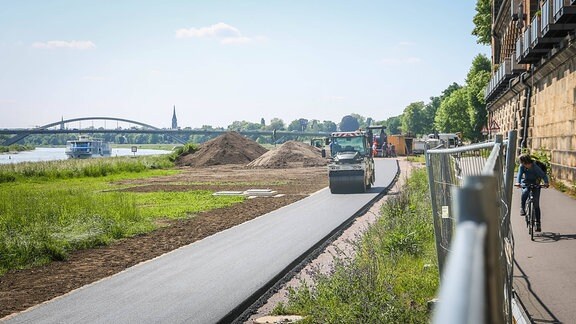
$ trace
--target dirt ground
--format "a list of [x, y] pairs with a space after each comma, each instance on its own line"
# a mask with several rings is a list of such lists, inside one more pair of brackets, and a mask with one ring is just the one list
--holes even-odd
[[193, 189], [203, 189], [215, 191], [226, 190], [271, 189], [285, 196], [249, 199], [231, 207], [200, 213], [189, 219], [166, 222], [162, 228], [148, 234], [121, 240], [109, 246], [81, 251], [71, 254], [67, 260], [31, 269], [9, 272], [0, 278], [0, 318], [15, 313], [116, 273], [130, 267], [244, 222], [299, 200], [327, 186], [328, 181], [325, 167], [305, 167], [282, 169], [259, 169], [247, 168], [242, 165], [231, 164], [211, 166], [200, 168], [182, 167], [183, 172], [178, 175], [131, 181], [135, 186], [133, 190], [144, 191], [181, 191]]

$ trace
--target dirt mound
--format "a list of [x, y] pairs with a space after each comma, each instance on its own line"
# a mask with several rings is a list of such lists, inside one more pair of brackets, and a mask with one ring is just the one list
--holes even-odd
[[321, 156], [321, 152], [319, 149], [304, 143], [295, 141], [287, 141], [278, 148], [269, 151], [248, 164], [247, 166], [253, 168], [284, 168], [303, 167], [322, 166], [327, 164], [327, 160]]
[[256, 142], [246, 138], [236, 132], [228, 132], [202, 144], [195, 153], [179, 157], [176, 161], [176, 165], [183, 166], [202, 167], [215, 165], [238, 164], [246, 164], [256, 159], [268, 151]]

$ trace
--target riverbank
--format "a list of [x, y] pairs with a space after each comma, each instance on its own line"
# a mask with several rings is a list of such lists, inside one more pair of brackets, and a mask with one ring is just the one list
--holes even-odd
[[[40, 162], [44, 161], [67, 160], [68, 158], [65, 153], [65, 147], [39, 147], [29, 151], [23, 151], [11, 153], [0, 153], [0, 164], [18, 163], [25, 162]], [[163, 150], [159, 148], [138, 147], [137, 151], [133, 152], [131, 146], [125, 147], [113, 147], [111, 157], [126, 156], [144, 156], [151, 155], [168, 154], [172, 153], [171, 147], [169, 150]]]

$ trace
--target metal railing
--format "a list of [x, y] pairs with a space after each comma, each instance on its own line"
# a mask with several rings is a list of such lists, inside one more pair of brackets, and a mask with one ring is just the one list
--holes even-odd
[[511, 303], [514, 241], [510, 226], [510, 207], [514, 174], [516, 142], [517, 134], [515, 130], [508, 134], [508, 139], [504, 141], [502, 135], [497, 135], [494, 142], [472, 145], [450, 149], [435, 149], [427, 151], [426, 158], [429, 180], [439, 267], [441, 278], [439, 301], [434, 316], [434, 323], [512, 323]]

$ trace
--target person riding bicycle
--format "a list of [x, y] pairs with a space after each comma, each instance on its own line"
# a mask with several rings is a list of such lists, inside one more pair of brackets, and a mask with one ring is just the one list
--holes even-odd
[[[518, 170], [517, 178], [515, 186], [522, 187], [521, 204], [521, 216], [526, 216], [525, 207], [527, 199], [529, 195], [529, 185], [537, 185], [544, 181], [543, 187], [549, 187], [549, 179], [545, 172], [537, 165], [529, 154], [523, 154], [519, 156], [520, 166]], [[540, 199], [540, 188], [535, 188], [533, 191], [533, 204], [535, 213], [536, 229], [537, 233], [541, 231], [541, 215], [539, 197]]]

